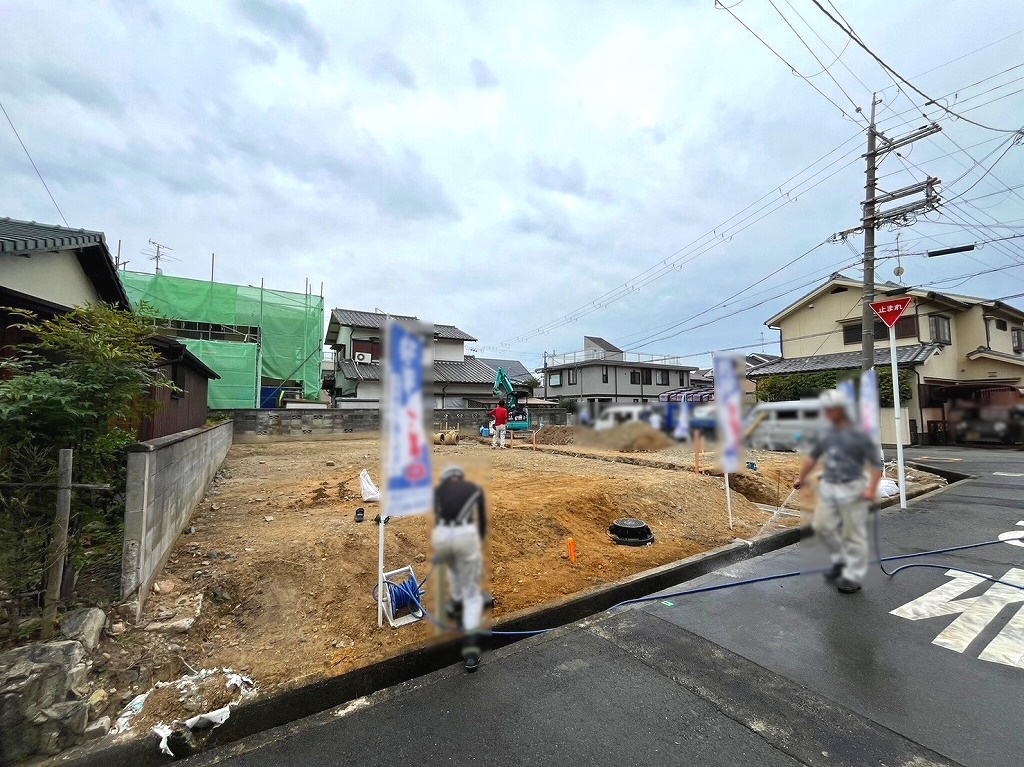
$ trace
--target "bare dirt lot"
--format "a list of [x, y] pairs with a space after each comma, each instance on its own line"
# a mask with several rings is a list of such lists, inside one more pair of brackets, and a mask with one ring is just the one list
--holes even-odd
[[[341, 673], [393, 655], [436, 634], [426, 622], [396, 630], [378, 629], [372, 590], [376, 581], [377, 527], [372, 521], [378, 507], [361, 502], [358, 474], [365, 467], [377, 478], [380, 452], [375, 438], [330, 442], [247, 444], [233, 447], [213, 488], [176, 544], [158, 580], [160, 593], [150, 595], [143, 620], [99, 648], [109, 656], [104, 674], [115, 704], [158, 681], [176, 678], [192, 669], [226, 667], [250, 676], [263, 694], [274, 688]], [[556, 599], [758, 533], [768, 515], [738, 493], [732, 495], [736, 529], [729, 531], [722, 478], [680, 470], [686, 455], [665, 454], [669, 469], [623, 462], [637, 456], [600, 450], [585, 458], [535, 451], [523, 446], [499, 452], [471, 442], [435, 448], [435, 468], [455, 461], [486, 488], [492, 528], [488, 558], [495, 617]], [[430, 569], [429, 516], [395, 519], [387, 526], [387, 567], [412, 564], [421, 580]], [[641, 517], [655, 530], [655, 544], [640, 548], [615, 546], [608, 537], [608, 524], [625, 516]], [[196, 713], [177, 710], [174, 695], [162, 694], [149, 703], [140, 722], [171, 720]], [[201, 599], [198, 619], [184, 632], [158, 630], [194, 616]], [[574, 538], [578, 562], [571, 564], [566, 553], [568, 537]], [[356, 524], [353, 514], [358, 506], [366, 507], [366, 522]], [[795, 465], [796, 456], [785, 456], [781, 463]]]
[[[397, 654], [437, 635], [426, 621], [396, 630], [378, 628], [372, 591], [376, 583], [377, 506], [361, 500], [359, 474], [364, 467], [378, 478], [379, 446], [375, 437], [340, 441], [238, 444], [231, 450], [212, 488], [175, 544], [137, 627], [122, 622], [94, 653], [96, 682], [109, 696], [106, 713], [114, 714], [137, 693], [203, 669], [228, 668], [252, 678], [259, 694], [342, 673]], [[797, 517], [782, 516], [766, 527], [772, 512], [756, 505], [777, 506], [786, 500], [802, 459], [798, 454], [749, 452], [745, 458], [757, 467], [732, 475], [734, 530], [729, 530], [723, 482], [710, 451], [681, 443], [653, 452], [663, 444], [646, 424], [601, 435], [565, 430], [549, 434], [536, 449], [518, 439], [513, 450], [495, 451], [475, 440], [435, 448], [435, 472], [452, 462], [462, 465], [471, 479], [486, 487], [490, 520], [488, 585], [495, 597], [494, 617], [537, 606], [744, 538], [798, 523]], [[411, 563], [421, 581], [431, 569], [429, 515], [394, 520], [387, 526], [386, 567], [391, 570]], [[165, 686], [153, 692], [131, 730], [140, 734], [154, 724], [193, 716], [212, 693], [204, 687], [189, 694]], [[607, 526], [619, 517], [642, 517], [656, 533], [654, 545], [636, 548], [613, 545]], [[789, 499], [788, 509], [810, 508], [813, 492]], [[566, 539], [574, 538], [578, 561], [569, 562]], [[430, 583], [425, 605], [434, 608], [437, 583]], [[922, 474], [920, 489], [930, 489], [937, 478]], [[353, 514], [362, 505], [367, 520], [356, 524]]]

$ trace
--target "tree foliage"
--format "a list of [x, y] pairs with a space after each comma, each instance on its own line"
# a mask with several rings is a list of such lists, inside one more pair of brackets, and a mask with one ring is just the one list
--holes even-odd
[[[770, 376], [759, 380], [757, 386], [758, 401], [777, 402], [791, 401], [815, 397], [823, 390], [835, 388], [838, 382], [844, 380], [853, 380], [859, 386], [860, 370], [844, 370], [842, 371], [825, 371], [813, 373]], [[893, 408], [892, 380], [891, 370], [887, 367], [877, 369], [880, 405], [884, 408]], [[899, 373], [899, 382], [901, 403], [905, 403], [913, 397], [913, 374], [909, 371], [902, 369]]]
[[[110, 493], [76, 492], [73, 496], [69, 556], [72, 570], [79, 569], [94, 551], [88, 551], [89, 536], [108, 535], [112, 557], [118, 550], [123, 513], [126, 449], [134, 442], [141, 419], [154, 410], [151, 388], [173, 386], [160, 370], [161, 355], [149, 342], [154, 332], [149, 316], [124, 312], [108, 305], [94, 304], [45, 320], [20, 311], [26, 340], [13, 348], [13, 353], [0, 364], [0, 483], [56, 483], [57, 452], [64, 447], [74, 449], [74, 482], [112, 485]], [[54, 512], [55, 492], [51, 487], [14, 487], [0, 494], [0, 591], [13, 595], [12, 624], [19, 608], [36, 606], [45, 568], [46, 542]]]

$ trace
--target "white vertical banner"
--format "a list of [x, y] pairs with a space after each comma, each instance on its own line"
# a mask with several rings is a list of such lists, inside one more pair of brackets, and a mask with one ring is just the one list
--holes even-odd
[[857, 409], [857, 400], [855, 386], [852, 379], [847, 379], [837, 382], [836, 389], [845, 396], [848, 403], [847, 409], [849, 418], [852, 423], [856, 423], [858, 419], [856, 411]]
[[736, 363], [732, 357], [716, 354], [713, 359], [719, 462], [723, 469], [730, 529], [733, 529], [733, 521], [729, 475], [736, 472], [739, 466], [742, 437], [742, 394], [736, 368]]
[[881, 442], [881, 423], [880, 406], [877, 371], [873, 368], [862, 373], [860, 381], [860, 416], [859, 420], [862, 428], [874, 441], [879, 446]]
[[426, 513], [432, 509], [433, 493], [431, 462], [431, 444], [427, 437], [424, 425], [424, 381], [425, 341], [414, 332], [390, 320], [386, 325], [384, 380], [384, 423], [386, 436], [383, 472], [388, 516], [397, 517]]

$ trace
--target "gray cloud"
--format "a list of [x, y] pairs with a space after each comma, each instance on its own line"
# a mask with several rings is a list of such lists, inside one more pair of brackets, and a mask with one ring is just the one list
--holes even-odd
[[46, 85], [86, 107], [116, 115], [124, 112], [125, 104], [123, 98], [101, 81], [90, 77], [80, 70], [61, 66], [51, 61], [43, 61], [35, 69], [35, 76]]
[[478, 58], [473, 58], [470, 62], [469, 67], [475, 86], [480, 89], [484, 89], [497, 87], [500, 83], [499, 79], [484, 61]]
[[257, 27], [283, 44], [294, 46], [302, 57], [312, 69], [318, 70], [325, 60], [328, 52], [328, 44], [325, 36], [312, 22], [305, 7], [299, 4], [285, 0], [240, 0], [239, 7], [244, 16]]
[[577, 159], [563, 166], [534, 157], [527, 167], [527, 175], [532, 182], [542, 189], [577, 196], [585, 196], [587, 189], [587, 173]]
[[239, 48], [250, 61], [256, 64], [260, 64], [269, 65], [275, 63], [278, 57], [278, 49], [273, 43], [269, 42], [261, 43], [245, 36], [238, 39]]
[[375, 82], [392, 82], [404, 88], [416, 89], [416, 80], [415, 75], [410, 66], [390, 51], [379, 51], [373, 55], [367, 65], [367, 72]]
[[513, 217], [510, 226], [514, 232], [540, 236], [549, 241], [561, 245], [575, 245], [581, 243], [582, 239], [572, 222], [569, 215], [565, 210], [558, 206], [534, 200], [532, 211], [522, 211]]

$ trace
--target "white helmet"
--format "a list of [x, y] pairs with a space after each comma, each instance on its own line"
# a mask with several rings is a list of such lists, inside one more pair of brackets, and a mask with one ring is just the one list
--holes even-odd
[[848, 397], [842, 392], [836, 389], [829, 389], [822, 392], [819, 397], [819, 402], [823, 409], [843, 408], [847, 408], [850, 403]]
[[464, 478], [465, 474], [462, 468], [454, 464], [450, 464], [443, 469], [440, 475], [440, 481], [444, 482], [448, 479], [452, 478], [456, 478], [460, 479]]

